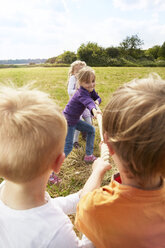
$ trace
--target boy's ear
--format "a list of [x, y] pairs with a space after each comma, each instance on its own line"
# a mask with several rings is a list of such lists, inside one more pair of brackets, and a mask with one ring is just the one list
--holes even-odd
[[115, 152], [112, 146], [108, 140], [108, 136], [106, 132], [104, 134], [104, 141], [107, 145], [109, 149], [109, 152], [111, 156], [115, 154]]
[[65, 158], [65, 156], [64, 152], [62, 153], [57, 157], [52, 166], [52, 168], [55, 173], [59, 173], [60, 169], [61, 166]]

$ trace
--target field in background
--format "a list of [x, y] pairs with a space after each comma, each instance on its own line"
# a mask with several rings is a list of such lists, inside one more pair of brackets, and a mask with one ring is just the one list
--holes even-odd
[[[58, 103], [63, 109], [68, 101], [67, 86], [68, 72], [69, 68], [67, 67], [53, 68], [35, 67], [33, 68], [18, 68], [0, 69], [0, 82], [3, 83], [11, 80], [15, 84], [21, 86], [30, 82], [35, 81], [35, 85], [44, 91], [48, 92]], [[102, 103], [100, 107], [103, 109], [106, 104], [109, 100], [111, 93], [120, 85], [133, 79], [137, 77], [142, 77], [146, 76], [151, 72], [155, 72], [159, 74], [163, 78], [165, 78], [165, 69], [160, 67], [145, 67], [147, 68], [141, 67], [94, 67], [96, 74], [96, 90], [102, 98]]]
[[[34, 68], [20, 68], [0, 69], [0, 83], [6, 83], [11, 81], [15, 84], [19, 86], [35, 81], [34, 85], [40, 89], [49, 93], [61, 107], [62, 110], [68, 101], [67, 87], [67, 83], [68, 73], [69, 68], [47, 68], [38, 67]], [[95, 67], [96, 77], [96, 90], [102, 98], [102, 102], [100, 108], [103, 110], [105, 106], [108, 102], [112, 93], [118, 86], [135, 78], [147, 76], [151, 72], [155, 72], [159, 74], [165, 80], [165, 69], [163, 68], [154, 67], [149, 68], [143, 67], [138, 68], [136, 67]], [[91, 165], [86, 165], [83, 161], [83, 157], [85, 153], [85, 142], [81, 138], [80, 134], [80, 142], [82, 146], [81, 149], [77, 150], [73, 149], [72, 153], [67, 158], [62, 166], [59, 176], [63, 181], [58, 185], [48, 185], [47, 188], [52, 197], [63, 195], [64, 196], [77, 191], [81, 189], [91, 172]], [[97, 124], [94, 120], [94, 124], [96, 128], [96, 137], [95, 141], [94, 154], [99, 157], [99, 152], [98, 145], [100, 141]], [[110, 179], [111, 173], [107, 173], [104, 179], [103, 184], [109, 183]]]

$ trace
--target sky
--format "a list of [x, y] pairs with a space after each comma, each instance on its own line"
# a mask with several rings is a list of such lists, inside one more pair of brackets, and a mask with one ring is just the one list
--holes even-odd
[[147, 49], [157, 45], [162, 45], [165, 41], [165, 0], [4, 0], [0, 0], [0, 60], [7, 59], [28, 59], [43, 58], [47, 59], [59, 55], [65, 51], [76, 52], [82, 43], [94, 42], [105, 48], [112, 46], [118, 46], [127, 36], [131, 36], [137, 34], [140, 39], [144, 42], [142, 49]]

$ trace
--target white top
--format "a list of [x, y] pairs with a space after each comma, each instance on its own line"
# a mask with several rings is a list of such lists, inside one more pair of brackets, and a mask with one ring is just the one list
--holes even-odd
[[[16, 210], [12, 209], [7, 206], [0, 200], [0, 248], [5, 248], [56, 248], [54, 247], [61, 248], [90, 247], [94, 247], [90, 241], [86, 237], [80, 241], [73, 230], [73, 226], [67, 214], [75, 213], [76, 209], [76, 206], [79, 200], [79, 196], [78, 193], [73, 194], [66, 197], [51, 198], [46, 191], [45, 196], [47, 203], [41, 206], [35, 208], [24, 210]], [[3, 182], [0, 186], [0, 192], [4, 184]]]
[[70, 76], [68, 84], [68, 90], [69, 98], [71, 98], [74, 94], [76, 91], [76, 83], [77, 79], [76, 79], [75, 75], [71, 75], [73, 76]]

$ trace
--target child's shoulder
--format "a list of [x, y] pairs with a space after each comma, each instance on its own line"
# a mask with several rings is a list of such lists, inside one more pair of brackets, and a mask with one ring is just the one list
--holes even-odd
[[78, 91], [80, 96], [83, 96], [90, 97], [90, 94], [85, 88], [81, 87], [76, 91]]
[[76, 79], [75, 75], [70, 75], [69, 78], [70, 79], [76, 80]]

